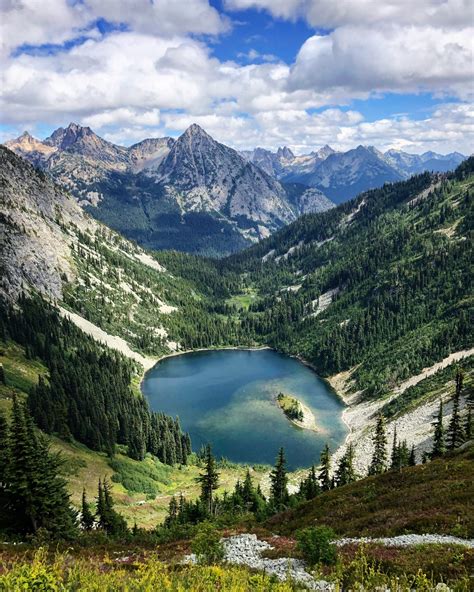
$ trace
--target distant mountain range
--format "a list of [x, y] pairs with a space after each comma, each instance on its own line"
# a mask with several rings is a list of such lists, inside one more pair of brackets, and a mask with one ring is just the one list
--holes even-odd
[[444, 172], [454, 169], [467, 157], [459, 152], [455, 152], [445, 155], [429, 152], [419, 155], [392, 149], [384, 153], [371, 146], [359, 146], [346, 152], [337, 152], [328, 145], [310, 154], [295, 156], [288, 147], [279, 148], [276, 153], [261, 148], [242, 152], [243, 156], [282, 182], [297, 182], [317, 189], [337, 204], [347, 201], [361, 192], [381, 186], [385, 183], [403, 180], [425, 171]]
[[295, 155], [287, 146], [272, 152], [262, 148], [239, 152], [216, 141], [199, 126], [193, 123], [177, 140], [169, 137], [146, 139], [128, 148], [116, 145], [98, 136], [89, 128], [72, 123], [66, 128], [60, 128], [42, 142], [26, 132], [16, 139], [6, 142], [6, 146], [36, 166], [50, 173], [55, 180], [68, 190], [92, 215], [128, 237], [147, 247], [158, 249], [173, 249], [215, 256], [221, 256], [238, 250], [266, 236], [305, 213], [326, 210], [368, 189], [380, 186], [387, 182], [399, 181], [424, 170], [443, 172], [454, 168], [465, 158], [462, 154], [452, 153], [445, 156], [429, 152], [419, 156], [393, 150], [384, 154], [372, 147], [360, 146], [347, 152], [337, 152], [328, 146], [307, 155]]

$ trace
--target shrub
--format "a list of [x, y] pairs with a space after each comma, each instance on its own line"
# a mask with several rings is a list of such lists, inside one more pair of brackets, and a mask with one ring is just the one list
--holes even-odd
[[214, 565], [220, 562], [224, 557], [224, 547], [220, 540], [220, 536], [215, 526], [206, 520], [200, 524], [197, 529], [197, 533], [192, 543], [192, 550], [196, 557], [199, 564], [204, 565]]
[[335, 563], [337, 556], [337, 550], [336, 546], [331, 544], [336, 535], [332, 529], [324, 526], [306, 528], [297, 533], [297, 548], [302, 554], [306, 562], [311, 565], [315, 565], [321, 563], [327, 565], [331, 565]]

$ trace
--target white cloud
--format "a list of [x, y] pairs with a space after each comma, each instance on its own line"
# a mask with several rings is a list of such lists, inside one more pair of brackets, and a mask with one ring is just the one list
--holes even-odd
[[289, 87], [294, 89], [309, 88], [315, 90], [336, 88], [343, 89], [349, 94], [360, 91], [374, 92], [379, 91], [411, 92], [430, 91], [468, 96], [472, 91], [472, 41], [474, 29], [470, 28], [443, 31], [432, 27], [407, 27], [383, 26], [377, 28], [348, 26], [339, 28], [327, 36], [312, 36], [301, 47], [289, 78]]
[[228, 30], [230, 24], [227, 18], [221, 16], [217, 10], [209, 5], [208, 0], [187, 0], [183, 2], [175, 0], [156, 0], [152, 2], [148, 0], [86, 0], [86, 5], [92, 14], [99, 16], [115, 23], [127, 23], [134, 31], [148, 34], [170, 36], [190, 33], [215, 35]]
[[359, 25], [366, 26], [375, 24], [386, 23], [406, 25], [434, 25], [443, 28], [465, 26], [467, 22], [472, 21], [472, 5], [471, 0], [331, 0], [225, 0], [226, 7], [230, 10], [242, 10], [253, 8], [266, 11], [275, 17], [291, 20], [303, 18], [312, 26], [330, 29], [348, 25]]
[[263, 54], [252, 47], [249, 51], [245, 52], [239, 52], [236, 56], [240, 58], [248, 61], [253, 62], [257, 60], [260, 60], [264, 62], [278, 62], [279, 58], [274, 54], [266, 53]]
[[84, 35], [94, 37], [100, 36], [94, 25], [99, 18], [117, 25], [124, 24], [134, 31], [144, 33], [169, 37], [188, 34], [206, 34], [215, 35], [227, 31], [230, 26], [229, 20], [209, 4], [208, 0], [186, 0], [185, 7], [181, 1], [169, 0], [88, 0], [81, 2], [71, 2], [67, 0], [0, 0], [0, 55], [5, 58], [14, 49], [24, 44], [37, 46], [48, 43], [59, 44]]
[[[306, 18], [312, 25], [336, 27], [327, 36], [313, 35], [303, 44], [293, 65], [273, 61], [273, 57], [248, 48], [240, 57], [250, 61], [244, 65], [216, 59], [204, 41], [195, 39], [194, 33], [214, 35], [226, 30], [230, 23], [204, 0], [188, 0], [186, 6], [174, 0], [89, 0], [73, 3], [62, 0], [0, 0], [10, 49], [24, 43], [61, 43], [87, 31], [87, 41], [51, 55], [25, 53], [4, 58], [0, 108], [5, 125], [22, 128], [38, 122], [51, 126], [62, 125], [72, 120], [88, 125], [115, 142], [130, 143], [148, 136], [164, 135], [169, 130], [181, 131], [195, 120], [223, 142], [242, 148], [260, 145], [271, 147], [287, 143], [301, 153], [327, 143], [344, 150], [359, 143], [375, 144], [381, 148], [407, 146], [418, 152], [429, 148], [442, 151], [458, 149], [470, 152], [473, 136], [468, 103], [444, 105], [430, 117], [417, 121], [400, 117], [367, 122], [358, 111], [341, 109], [355, 99], [364, 99], [387, 92], [428, 92], [468, 98], [471, 81], [471, 55], [466, 1], [421, 0], [417, 4], [403, 0], [376, 1], [227, 0], [230, 7], [257, 6], [285, 19]], [[102, 35], [90, 25], [98, 17], [127, 26], [127, 30]]]

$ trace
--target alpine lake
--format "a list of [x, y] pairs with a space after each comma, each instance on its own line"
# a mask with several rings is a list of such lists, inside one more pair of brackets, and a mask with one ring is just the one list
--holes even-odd
[[[289, 471], [319, 463], [320, 450], [328, 443], [332, 452], [342, 443], [347, 433], [347, 428], [341, 419], [344, 405], [328, 384], [311, 369], [299, 361], [269, 349], [248, 350], [240, 349], [227, 349], [194, 352], [165, 358], [159, 362], [146, 374], [142, 384], [142, 390], [153, 410], [179, 417], [182, 429], [190, 433], [194, 450], [199, 450], [202, 445], [210, 443], [216, 458], [224, 457], [233, 462], [248, 464], [273, 464], [280, 447], [284, 447]], [[308, 407], [314, 413], [317, 431], [300, 428], [290, 421], [276, 403], [276, 397], [281, 392], [290, 395]]]

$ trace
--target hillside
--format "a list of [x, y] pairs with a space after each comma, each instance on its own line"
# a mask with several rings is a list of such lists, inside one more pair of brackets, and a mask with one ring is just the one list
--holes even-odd
[[315, 499], [302, 504], [295, 509], [278, 514], [267, 521], [266, 526], [269, 530], [287, 536], [304, 527], [321, 524], [331, 527], [340, 535], [346, 537], [390, 537], [410, 533], [432, 533], [462, 536], [468, 538], [474, 538], [474, 484], [471, 478], [474, 471], [474, 447], [472, 443], [463, 452], [425, 464], [405, 468], [400, 472], [391, 472], [375, 477], [369, 477], [328, 492], [324, 492]]
[[[370, 456], [367, 428], [379, 409], [390, 410], [391, 428], [397, 423], [404, 437], [415, 443], [421, 452], [430, 447], [429, 428], [440, 392], [445, 397], [452, 392], [454, 369], [443, 371], [445, 367], [473, 354], [471, 273], [472, 231], [473, 159], [469, 159], [447, 178], [426, 174], [364, 194], [324, 214], [305, 216], [258, 245], [230, 259], [231, 269], [244, 275], [255, 297], [248, 309], [241, 311], [243, 325], [249, 326], [267, 343], [287, 353], [301, 357], [327, 378], [350, 406], [344, 416], [352, 431], [351, 439], [365, 458]], [[438, 372], [438, 384], [433, 384], [429, 377]], [[471, 362], [466, 360], [465, 365], [470, 373]]]

